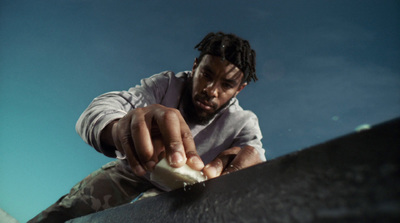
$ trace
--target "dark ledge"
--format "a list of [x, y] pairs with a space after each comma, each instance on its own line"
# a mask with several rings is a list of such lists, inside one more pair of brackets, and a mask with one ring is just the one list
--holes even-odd
[[69, 222], [214, 222], [400, 222], [400, 118], [373, 127], [369, 130], [354, 133], [278, 158], [256, 166], [183, 189], [179, 189], [171, 192], [107, 210], [72, 220]]

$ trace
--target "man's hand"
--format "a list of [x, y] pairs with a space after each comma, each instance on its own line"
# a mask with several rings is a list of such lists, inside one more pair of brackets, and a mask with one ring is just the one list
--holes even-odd
[[210, 179], [226, 174], [233, 172], [255, 165], [261, 163], [262, 161], [257, 150], [253, 147], [249, 146], [246, 146], [242, 148], [238, 147], [234, 147], [224, 151], [219, 154], [215, 159], [205, 166], [206, 167], [202, 170], [209, 180]]
[[106, 127], [104, 134], [102, 132], [102, 142], [115, 147], [123, 154], [125, 154], [128, 161], [134, 173], [139, 176], [143, 176], [147, 171], [151, 171], [162, 156], [166, 156], [169, 163], [172, 167], [182, 167], [185, 163], [194, 169], [200, 170], [205, 166], [196, 151], [195, 144], [189, 128], [178, 110], [155, 104], [142, 108], [137, 108], [131, 111], [121, 119], [112, 123]]

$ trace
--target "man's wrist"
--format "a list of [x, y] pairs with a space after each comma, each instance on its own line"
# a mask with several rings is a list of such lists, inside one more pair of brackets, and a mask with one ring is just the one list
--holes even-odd
[[116, 149], [113, 138], [112, 133], [113, 126], [117, 123], [119, 119], [111, 122], [102, 130], [100, 136], [100, 140], [102, 147], [108, 148], [112, 147], [112, 148]]

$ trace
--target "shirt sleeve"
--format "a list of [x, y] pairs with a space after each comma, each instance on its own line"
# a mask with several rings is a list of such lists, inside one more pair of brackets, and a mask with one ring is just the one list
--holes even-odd
[[141, 80], [141, 84], [131, 88], [127, 91], [115, 91], [106, 93], [95, 98], [81, 115], [76, 124], [76, 130], [83, 140], [98, 151], [110, 157], [115, 157], [115, 151], [102, 147], [100, 141], [100, 133], [108, 124], [114, 120], [119, 119], [126, 115], [131, 110], [135, 108], [148, 106], [148, 105], [160, 103], [169, 85], [171, 77], [175, 73], [167, 71]]
[[262, 161], [266, 161], [265, 152], [261, 141], [262, 137], [262, 134], [259, 125], [258, 119], [256, 115], [252, 112], [248, 111], [244, 111], [246, 115], [246, 120], [242, 128], [239, 133], [235, 138], [232, 147], [238, 146], [239, 147], [247, 146], [251, 146], [255, 148], [259, 153], [260, 157]]

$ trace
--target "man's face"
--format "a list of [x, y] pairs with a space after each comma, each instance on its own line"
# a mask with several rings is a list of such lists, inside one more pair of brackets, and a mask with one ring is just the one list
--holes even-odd
[[208, 120], [212, 118], [218, 111], [226, 106], [230, 99], [236, 96], [246, 85], [241, 83], [243, 76], [243, 72], [233, 64], [226, 60], [222, 60], [221, 57], [209, 55], [205, 55], [200, 62], [196, 59], [193, 66], [192, 77], [193, 85], [191, 91], [191, 95], [195, 113], [198, 118]]

